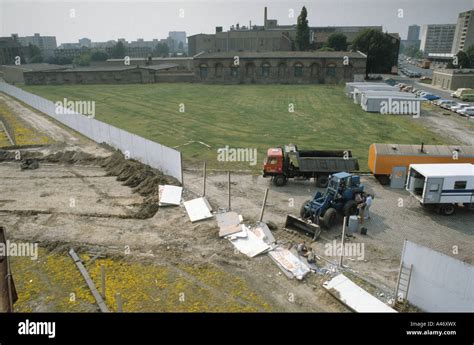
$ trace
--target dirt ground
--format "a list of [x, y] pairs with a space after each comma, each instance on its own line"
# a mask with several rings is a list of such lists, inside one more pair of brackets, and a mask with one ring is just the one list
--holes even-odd
[[[331, 277], [327, 275], [310, 274], [301, 282], [288, 279], [266, 254], [251, 259], [235, 251], [230, 242], [219, 238], [215, 218], [191, 224], [183, 206], [154, 209], [147, 213], [152, 216], [143, 220], [140, 215], [144, 205], [150, 206], [156, 199], [156, 187], [144, 194], [140, 184], [125, 168], [110, 161], [111, 151], [67, 129], [4, 95], [0, 95], [0, 101], [6, 102], [16, 114], [29, 124], [50, 134], [58, 144], [19, 151], [23, 154], [49, 156], [68, 150], [80, 150], [101, 159], [96, 161], [88, 159], [84, 161], [59, 159], [57, 163], [41, 160], [39, 170], [20, 171], [19, 162], [11, 159], [0, 163], [0, 222], [7, 228], [9, 238], [18, 241], [38, 242], [45, 249], [44, 256], [51, 250], [73, 247], [83, 254], [99, 247], [112, 262], [119, 262], [122, 267], [135, 267], [137, 274], [150, 278], [144, 281], [130, 278], [135, 284], [129, 287], [129, 294], [140, 294], [145, 287], [150, 295], [159, 295], [147, 304], [130, 302], [128, 311], [168, 311], [182, 310], [175, 306], [164, 307], [156, 301], [162, 290], [150, 288], [150, 280], [158, 277], [163, 267], [173, 272], [164, 284], [170, 292], [178, 289], [172, 282], [179, 278], [185, 280], [189, 290], [203, 289], [204, 293], [194, 296], [194, 307], [182, 309], [188, 311], [211, 310], [226, 311], [280, 311], [345, 312], [349, 311], [322, 288], [322, 283]], [[367, 235], [353, 234], [350, 242], [364, 244], [363, 258], [349, 257], [344, 261], [348, 274], [358, 277], [365, 288], [384, 301], [393, 297], [404, 239], [424, 245], [469, 263], [474, 264], [473, 211], [461, 209], [454, 217], [443, 217], [423, 209], [409, 197], [408, 192], [381, 186], [372, 176], [363, 176], [362, 182], [375, 197], [370, 213], [371, 217], [366, 223]], [[269, 188], [267, 204], [263, 220], [276, 224], [275, 237], [284, 246], [305, 241], [311, 244], [319, 257], [318, 266], [322, 267], [338, 261], [338, 257], [326, 253], [327, 246], [340, 239], [342, 225], [324, 232], [316, 242], [303, 235], [289, 232], [282, 228], [287, 214], [298, 214], [301, 204], [317, 191], [312, 181], [291, 181], [286, 187], [274, 187], [268, 179], [243, 173], [231, 175], [231, 208], [243, 215], [244, 222], [253, 223], [258, 219], [265, 189]], [[228, 207], [227, 174], [210, 171], [207, 178], [206, 195], [214, 210]], [[183, 200], [189, 200], [202, 194], [202, 177], [199, 171], [185, 170]], [[29, 269], [36, 272], [39, 268], [18, 262], [19, 271], [16, 277], [21, 288], [28, 290]], [[41, 302], [41, 289], [37, 288], [37, 305], [24, 308], [29, 311], [75, 310]], [[227, 309], [205, 308], [230, 299]], [[84, 298], [85, 307], [80, 310], [93, 311], [92, 301]], [[94, 279], [98, 279], [97, 266], [101, 259], [90, 268], [94, 273]], [[43, 275], [61, 275], [61, 270], [45, 271]], [[59, 263], [66, 262], [64, 250], [57, 259]], [[53, 284], [59, 280], [55, 276], [45, 286]], [[65, 270], [75, 270], [72, 262]], [[454, 254], [453, 246], [457, 246], [459, 254]], [[242, 295], [255, 297], [245, 300]], [[119, 276], [124, 268], [116, 270]], [[195, 268], [204, 268], [205, 274]]]

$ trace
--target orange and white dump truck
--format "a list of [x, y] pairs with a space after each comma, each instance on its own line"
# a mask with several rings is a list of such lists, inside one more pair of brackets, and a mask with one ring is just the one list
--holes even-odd
[[368, 166], [371, 172], [379, 181], [382, 185], [395, 184], [396, 180], [399, 188], [404, 188], [409, 165], [412, 164], [453, 163], [469, 163], [474, 164], [474, 146], [424, 145], [381, 144], [375, 143], [370, 145], [368, 159]]

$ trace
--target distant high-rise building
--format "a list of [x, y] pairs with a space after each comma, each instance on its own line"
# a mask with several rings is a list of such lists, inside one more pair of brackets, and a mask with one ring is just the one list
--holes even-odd
[[408, 33], [407, 38], [408, 41], [417, 41], [419, 40], [420, 32], [420, 26], [418, 25], [410, 25], [408, 29]]
[[55, 36], [41, 36], [39, 33], [35, 33], [34, 36], [30, 36], [20, 37], [16, 34], [12, 34], [12, 37], [16, 37], [19, 43], [23, 46], [27, 46], [30, 44], [37, 46], [41, 51], [43, 58], [46, 58], [54, 56], [54, 51], [57, 47], [56, 38]]
[[454, 24], [432, 24], [428, 25], [424, 25], [421, 30], [421, 38], [420, 51], [421, 49], [426, 57], [431, 53], [443, 54], [447, 54], [451, 53], [456, 25]]
[[169, 31], [168, 37], [172, 39], [178, 43], [182, 42], [184, 46], [186, 43], [186, 32], [184, 31], [171, 31], [170, 33]]
[[91, 46], [91, 40], [87, 38], [81, 38], [83, 39], [79, 39], [79, 44], [81, 47], [85, 47], [90, 48]]
[[470, 46], [474, 44], [474, 9], [469, 11], [460, 13], [458, 19], [456, 26], [453, 43], [451, 51], [452, 54], [455, 54], [459, 51], [464, 51]]
[[406, 40], [402, 40], [401, 42], [405, 48], [407, 48], [411, 46], [415, 46], [417, 48], [421, 47], [420, 46], [420, 37], [419, 39], [420, 33], [420, 26], [418, 25], [410, 25], [408, 29], [408, 33], [407, 38]]

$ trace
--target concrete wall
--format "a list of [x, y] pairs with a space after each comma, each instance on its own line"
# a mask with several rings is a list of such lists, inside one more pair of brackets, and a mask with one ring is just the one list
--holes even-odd
[[456, 259], [428, 248], [406, 240], [402, 257], [403, 264], [408, 267], [413, 264], [413, 269], [408, 294], [408, 301], [422, 309], [428, 312], [474, 312], [474, 266], [468, 264]]
[[[236, 68], [233, 64], [233, 59], [229, 58], [195, 58], [195, 64], [194, 69], [196, 82], [232, 84], [250, 84], [254, 83], [265, 84], [281, 83], [284, 84], [298, 84], [321, 83], [333, 84], [353, 81], [354, 75], [365, 74], [365, 59], [353, 59], [349, 66], [344, 66], [342, 59], [334, 58], [314, 58], [310, 59], [284, 58], [274, 58], [270, 59], [256, 58], [241, 58], [239, 66]], [[302, 76], [295, 75], [295, 68], [302, 65]], [[268, 75], [263, 75], [266, 68], [268, 71]], [[207, 68], [207, 78], [205, 72]], [[234, 71], [238, 75], [232, 74]]]

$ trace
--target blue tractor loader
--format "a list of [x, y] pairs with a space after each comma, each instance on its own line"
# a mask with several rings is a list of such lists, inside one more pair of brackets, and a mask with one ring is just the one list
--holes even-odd
[[314, 225], [320, 225], [328, 229], [335, 225], [337, 220], [337, 212], [348, 217], [357, 213], [357, 205], [355, 199], [355, 194], [364, 192], [364, 187], [360, 182], [360, 176], [350, 174], [345, 172], [341, 172], [332, 175], [325, 191], [322, 193], [317, 191], [313, 198], [304, 202], [300, 210], [300, 218], [288, 215], [285, 227], [290, 229], [294, 229], [314, 234], [315, 238], [320, 235], [316, 233]]

